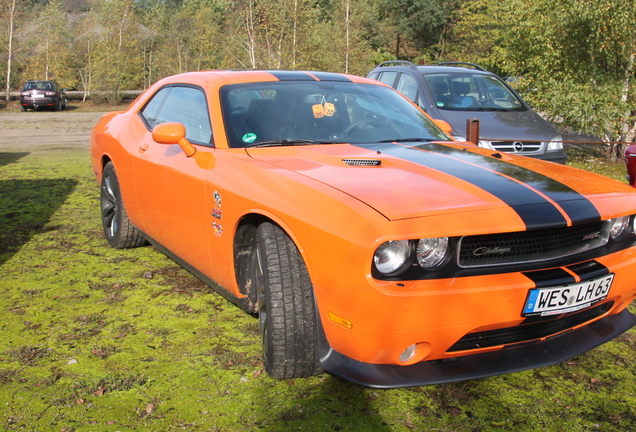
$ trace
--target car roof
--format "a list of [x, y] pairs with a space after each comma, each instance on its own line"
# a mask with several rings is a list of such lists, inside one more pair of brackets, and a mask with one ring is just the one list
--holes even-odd
[[483, 69], [476, 65], [472, 67], [460, 66], [467, 63], [459, 63], [455, 66], [446, 64], [430, 65], [416, 65], [412, 63], [406, 63], [387, 64], [390, 62], [385, 62], [375, 67], [372, 71], [391, 70], [403, 70], [405, 69], [416, 70], [421, 73], [427, 74], [432, 73], [472, 73], [482, 75], [496, 76], [495, 74]]
[[358, 81], [361, 77], [340, 73], [296, 70], [211, 70], [205, 71], [190, 72], [174, 75], [171, 77], [182, 77], [190, 75], [212, 75], [229, 79], [244, 78], [249, 78], [253, 80], [278, 81], [338, 81], [345, 82], [353, 80]]
[[210, 70], [187, 72], [166, 77], [157, 81], [151, 86], [137, 99], [128, 107], [127, 111], [136, 111], [141, 108], [146, 101], [148, 94], [153, 94], [160, 88], [166, 85], [191, 84], [203, 86], [211, 85], [221, 87], [226, 85], [265, 82], [334, 82], [368, 84], [378, 86], [390, 87], [385, 84], [373, 79], [352, 75], [338, 73], [324, 72], [291, 70]]
[[226, 82], [222, 85], [231, 84], [262, 82], [276, 82], [280, 81], [295, 82], [317, 82], [321, 81], [332, 82], [343, 82], [365, 83], [379, 85], [378, 81], [358, 76], [337, 73], [309, 71], [287, 70], [210, 70], [208, 71], [198, 71], [179, 74], [166, 77], [156, 82], [153, 86], [180, 83], [206, 83], [220, 80]]

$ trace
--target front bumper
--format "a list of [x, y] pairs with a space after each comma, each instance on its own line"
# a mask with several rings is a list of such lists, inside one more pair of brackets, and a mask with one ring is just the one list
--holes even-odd
[[605, 317], [600, 320], [574, 330], [564, 332], [540, 342], [524, 344], [489, 352], [441, 360], [425, 361], [408, 366], [366, 363], [352, 359], [332, 349], [327, 342], [321, 327], [321, 337], [319, 343], [321, 365], [324, 370], [332, 374], [364, 386], [379, 388], [396, 388], [438, 384], [475, 379], [504, 374], [556, 364], [583, 353], [611, 340], [636, 325], [636, 317], [626, 309], [618, 314]]

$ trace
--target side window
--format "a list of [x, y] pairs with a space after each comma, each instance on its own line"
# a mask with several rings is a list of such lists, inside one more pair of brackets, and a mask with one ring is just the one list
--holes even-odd
[[207, 144], [211, 142], [212, 135], [209, 116], [209, 112], [204, 92], [198, 88], [182, 86], [172, 86], [163, 88], [158, 92], [154, 96], [142, 111], [141, 114], [146, 120], [150, 128], [162, 123], [169, 122], [179, 122], [185, 125], [187, 139], [198, 143]]
[[421, 106], [420, 101], [418, 89], [416, 79], [411, 75], [406, 73], [402, 73], [397, 84], [396, 89], [398, 91], [415, 103], [419, 106]]
[[172, 87], [163, 87], [160, 91], [156, 93], [153, 97], [142, 110], [140, 114], [146, 121], [148, 125], [151, 130], [159, 123], [161, 123], [157, 121], [159, 111], [163, 103], [168, 95], [172, 89]]
[[395, 77], [396, 79], [397, 73], [398, 72], [392, 71], [384, 71], [386, 72], [382, 72], [378, 80], [383, 83], [392, 87], [394, 87]]

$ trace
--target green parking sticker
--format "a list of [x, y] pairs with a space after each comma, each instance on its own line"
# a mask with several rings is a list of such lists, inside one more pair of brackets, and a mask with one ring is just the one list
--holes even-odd
[[242, 141], [246, 143], [250, 143], [254, 142], [257, 138], [257, 135], [253, 133], [247, 133], [242, 137]]

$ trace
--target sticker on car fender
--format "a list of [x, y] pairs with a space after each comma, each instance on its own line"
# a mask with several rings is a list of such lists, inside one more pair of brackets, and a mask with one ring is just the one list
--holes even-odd
[[542, 316], [557, 315], [581, 310], [589, 307], [599, 302], [607, 297], [613, 281], [614, 274], [609, 274], [599, 278], [588, 281], [557, 287], [534, 289], [530, 290], [525, 306], [522, 312], [522, 316], [526, 317], [531, 316]]

